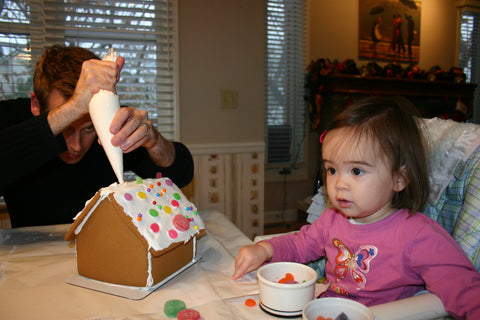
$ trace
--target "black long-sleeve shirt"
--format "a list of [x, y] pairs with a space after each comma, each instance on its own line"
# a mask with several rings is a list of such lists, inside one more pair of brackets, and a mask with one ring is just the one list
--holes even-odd
[[[99, 189], [118, 181], [102, 147], [96, 140], [78, 164], [66, 164], [57, 156], [68, 149], [62, 134], [54, 136], [48, 124], [46, 113], [39, 116], [32, 116], [30, 109], [30, 99], [20, 98], [14, 100], [0, 101], [0, 194], [4, 197], [13, 227], [67, 223], [71, 223], [74, 216], [83, 208], [85, 204]], [[146, 149], [141, 147], [134, 151], [124, 155], [124, 171], [133, 171], [142, 178], [153, 177], [159, 172], [165, 177], [169, 177], [180, 187], [187, 185], [193, 178], [193, 159], [188, 149], [182, 143], [174, 142], [175, 150], [175, 161], [170, 167], [157, 167], [150, 158]]]

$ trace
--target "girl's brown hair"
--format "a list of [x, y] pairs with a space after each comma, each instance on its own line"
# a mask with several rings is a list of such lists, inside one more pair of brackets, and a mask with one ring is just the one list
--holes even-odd
[[[396, 192], [392, 201], [392, 207], [409, 209], [411, 215], [417, 212], [423, 207], [428, 197], [429, 190], [426, 159], [424, 147], [424, 140], [416, 123], [415, 117], [419, 117], [418, 111], [406, 98], [385, 98], [375, 97], [361, 100], [349, 107], [336, 117], [327, 127], [324, 138], [328, 138], [328, 132], [338, 129], [346, 130], [354, 135], [353, 139], [369, 138], [377, 142], [380, 151], [391, 166], [393, 176], [400, 175], [404, 177], [407, 185], [402, 191]], [[326, 176], [323, 172], [324, 179], [326, 183]]]

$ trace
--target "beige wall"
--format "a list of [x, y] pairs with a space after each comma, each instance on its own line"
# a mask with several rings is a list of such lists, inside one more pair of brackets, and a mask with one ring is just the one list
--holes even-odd
[[[180, 78], [179, 91], [181, 140], [188, 145], [218, 143], [259, 142], [264, 140], [263, 55], [264, 48], [263, 1], [259, 0], [179, 0], [180, 39], [179, 51], [180, 67]], [[327, 58], [341, 60], [349, 58], [357, 59], [358, 51], [358, 0], [309, 0], [309, 59]], [[425, 69], [437, 64], [444, 68], [449, 68], [455, 64], [455, 41], [456, 17], [455, 0], [422, 0], [420, 68]], [[265, 183], [265, 212], [281, 212], [286, 193], [286, 211], [295, 210], [297, 200], [302, 199], [312, 193], [317, 159], [310, 159], [308, 179], [301, 181], [289, 181], [284, 191], [282, 182]], [[239, 91], [239, 108], [235, 110], [219, 109], [219, 89], [233, 89]], [[309, 149], [317, 154], [317, 135], [310, 135]], [[369, 61], [357, 61], [357, 65], [365, 64]]]
[[[180, 69], [179, 73], [180, 85], [180, 133], [182, 141], [188, 144], [231, 143], [242, 142], [254, 142], [263, 141], [264, 110], [263, 105], [264, 78], [263, 65], [264, 38], [263, 33], [263, 2], [258, 0], [179, 0], [180, 39], [179, 50]], [[220, 109], [219, 93], [221, 89], [237, 90], [239, 99], [238, 109]]]
[[[310, 0], [309, 18], [311, 22], [309, 42], [310, 48], [310, 59], [326, 58], [342, 60], [349, 58], [355, 59], [358, 66], [368, 63], [368, 60], [358, 60], [358, 0], [327, 1], [315, 0]], [[455, 65], [456, 23], [456, 0], [421, 0], [421, 16], [420, 51], [419, 68], [428, 69], [437, 64], [446, 69]]]

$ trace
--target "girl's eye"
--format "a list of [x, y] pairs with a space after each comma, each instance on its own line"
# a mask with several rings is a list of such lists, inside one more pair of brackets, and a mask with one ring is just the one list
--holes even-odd
[[327, 173], [327, 174], [332, 175], [334, 175], [336, 172], [337, 171], [333, 168], [328, 168], [326, 169]]
[[357, 176], [362, 174], [363, 172], [361, 169], [357, 168], [353, 168], [351, 172], [352, 172], [353, 175]]

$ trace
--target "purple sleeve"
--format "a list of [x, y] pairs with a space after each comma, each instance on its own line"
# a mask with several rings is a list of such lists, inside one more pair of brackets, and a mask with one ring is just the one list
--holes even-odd
[[424, 281], [426, 285], [426, 289], [435, 294], [441, 299], [447, 312], [457, 318], [462, 319], [480, 319], [480, 275], [470, 262], [465, 254], [449, 234], [439, 225], [432, 223], [427, 226], [417, 235], [415, 243], [413, 243], [409, 254], [407, 254], [408, 263], [411, 265]]
[[326, 216], [325, 211], [313, 224], [303, 226], [298, 232], [290, 233], [272, 238], [266, 241], [272, 245], [273, 249], [273, 256], [271, 262], [288, 261], [302, 263], [307, 263], [315, 260], [325, 255], [323, 227], [325, 224]]

